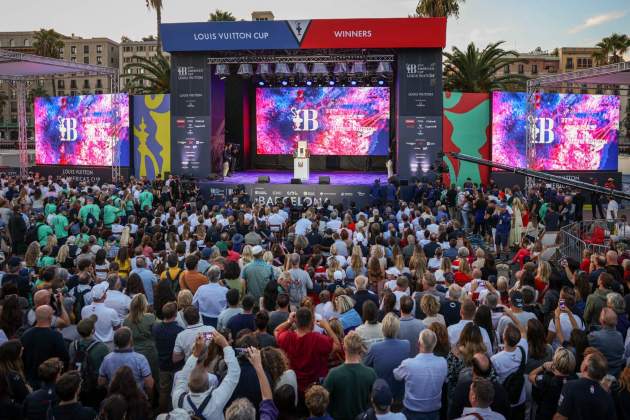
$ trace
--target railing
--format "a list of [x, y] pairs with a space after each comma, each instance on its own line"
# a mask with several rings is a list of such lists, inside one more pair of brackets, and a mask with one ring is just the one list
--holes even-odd
[[574, 259], [577, 261], [581, 261], [584, 249], [588, 249], [595, 253], [602, 255], [611, 249], [610, 227], [615, 226], [618, 221], [610, 222], [603, 220], [592, 220], [590, 221], [575, 222], [561, 228], [558, 234], [559, 237], [558, 241], [560, 253], [565, 257]]

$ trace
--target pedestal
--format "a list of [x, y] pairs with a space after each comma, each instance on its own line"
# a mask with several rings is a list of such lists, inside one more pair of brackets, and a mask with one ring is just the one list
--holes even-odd
[[310, 175], [309, 158], [307, 157], [295, 157], [294, 160], [294, 175], [293, 177], [301, 180], [304, 182], [308, 181]]

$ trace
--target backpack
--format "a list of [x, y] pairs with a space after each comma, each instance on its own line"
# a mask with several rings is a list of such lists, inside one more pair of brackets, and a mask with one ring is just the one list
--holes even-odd
[[94, 339], [85, 349], [82, 349], [79, 344], [79, 340], [75, 340], [72, 345], [73, 345], [75, 352], [74, 358], [71, 362], [71, 366], [79, 372], [82, 380], [81, 393], [85, 395], [88, 395], [96, 390], [97, 386], [98, 371], [95, 368], [90, 361], [89, 357], [90, 351], [100, 342]]
[[86, 226], [91, 229], [97, 226], [97, 220], [93, 214], [88, 212], [85, 222]]
[[170, 268], [166, 268], [166, 278], [169, 282], [170, 287], [174, 294], [176, 295], [178, 294], [180, 290], [179, 279], [183, 272], [184, 271], [180, 269], [180, 270], [173, 280], [171, 277], [170, 272]]
[[91, 292], [91, 288], [87, 288], [81, 291], [78, 291], [78, 285], [74, 287], [74, 295], [76, 299], [74, 305], [74, 311], [75, 319], [77, 323], [81, 320], [81, 312], [84, 306], [86, 306], [85, 295], [89, 292]]
[[524, 377], [525, 371], [526, 357], [525, 352], [521, 346], [518, 346], [519, 351], [520, 350], [522, 357], [519, 367], [516, 371], [508, 375], [504, 382], [503, 381], [503, 386], [506, 392], [510, 405], [514, 406], [514, 405], [518, 404], [520, 397], [525, 381]]
[[41, 223], [37, 223], [31, 227], [30, 226], [25, 235], [25, 243], [28, 245], [34, 242], [38, 241], [38, 232], [39, 228], [44, 224]]
[[203, 412], [210, 401], [212, 396], [212, 392], [209, 393], [198, 407], [193, 403], [188, 392], [184, 392], [179, 396], [177, 407], [183, 409], [184, 398], [187, 401], [192, 413], [189, 413], [191, 420], [210, 420], [203, 417]]

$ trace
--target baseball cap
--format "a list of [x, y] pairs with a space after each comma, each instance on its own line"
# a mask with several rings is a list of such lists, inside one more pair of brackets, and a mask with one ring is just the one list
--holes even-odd
[[393, 399], [393, 395], [390, 388], [388, 383], [382, 378], [378, 378], [372, 385], [372, 393], [371, 395], [373, 403], [377, 406], [382, 407], [387, 407], [391, 405]]
[[102, 299], [105, 295], [109, 287], [108, 283], [106, 282], [101, 282], [93, 287], [92, 290], [92, 296], [94, 300], [98, 300]]
[[95, 324], [97, 320], [97, 315], [93, 313], [90, 317], [84, 318], [77, 324], [77, 331], [81, 336], [86, 337], [90, 335], [93, 332]]
[[207, 247], [202, 250], [202, 255], [203, 259], [205, 259], [209, 258], [212, 254], [212, 249]]
[[252, 248], [252, 254], [255, 256], [259, 255], [263, 253], [263, 248], [259, 245], [257, 245]]
[[512, 306], [519, 308], [523, 308], [524, 304], [524, 301], [523, 296], [521, 292], [516, 290], [517, 291], [512, 291], [509, 296], [510, 300]]

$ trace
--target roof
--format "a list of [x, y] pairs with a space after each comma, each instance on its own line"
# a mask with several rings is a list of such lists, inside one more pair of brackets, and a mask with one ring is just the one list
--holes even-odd
[[565, 83], [591, 84], [595, 85], [599, 84], [614, 85], [630, 85], [630, 61], [624, 62], [597, 67], [580, 70], [572, 72], [546, 76], [534, 79], [528, 81], [528, 89], [535, 89], [539, 87], [552, 86], [556, 86]]
[[106, 75], [115, 76], [118, 71], [116, 68], [94, 65], [81, 64], [63, 60], [44, 57], [12, 51], [0, 49], [0, 80], [26, 80], [55, 75], [71, 73], [77, 73], [89, 75]]

